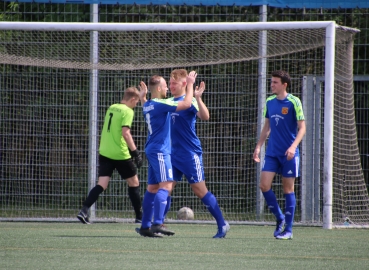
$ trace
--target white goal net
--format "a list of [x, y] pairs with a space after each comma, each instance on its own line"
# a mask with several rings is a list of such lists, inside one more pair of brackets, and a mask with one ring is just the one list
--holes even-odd
[[[0, 218], [5, 219], [71, 219], [75, 217], [90, 188], [96, 184], [97, 172], [96, 164], [99, 135], [105, 110], [109, 105], [120, 101], [125, 88], [138, 85], [141, 80], [147, 81], [151, 75], [158, 74], [167, 79], [172, 69], [181, 68], [198, 71], [197, 84], [205, 80], [206, 88], [203, 98], [209, 109], [211, 117], [207, 122], [197, 120], [197, 131], [203, 146], [206, 184], [217, 198], [226, 219], [232, 222], [274, 222], [258, 190], [258, 173], [260, 169], [251, 158], [260, 128], [261, 109], [269, 90], [270, 72], [281, 68], [289, 72], [292, 78], [291, 92], [301, 98], [307, 120], [307, 133], [301, 146], [302, 175], [296, 181], [297, 205], [295, 223], [323, 225], [328, 228], [348, 221], [352, 225], [365, 226], [369, 224], [369, 198], [362, 171], [356, 135], [352, 73], [352, 46], [355, 30], [336, 26], [331, 22], [167, 24], [22, 23], [0, 22], [1, 143], [0, 148]], [[108, 188], [100, 197], [93, 210], [95, 220], [130, 220], [134, 217], [126, 185], [115, 172]], [[173, 193], [172, 207], [167, 220], [175, 219], [177, 210], [184, 206], [192, 208], [198, 221], [213, 221], [204, 205], [192, 192], [187, 182], [183, 181]], [[147, 133], [140, 106], [135, 109], [135, 116], [132, 133], [139, 149], [143, 151]], [[147, 167], [147, 163], [138, 171], [142, 196], [146, 187]], [[280, 180], [278, 177], [272, 185], [283, 209], [284, 203]], [[307, 76], [325, 78], [320, 84], [307, 85], [304, 80]], [[265, 70], [260, 74], [260, 62], [265, 62]]]

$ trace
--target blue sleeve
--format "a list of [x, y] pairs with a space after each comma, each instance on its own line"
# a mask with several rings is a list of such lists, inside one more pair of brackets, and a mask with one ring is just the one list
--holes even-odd
[[155, 109], [162, 112], [172, 112], [176, 111], [178, 104], [178, 102], [155, 102]]

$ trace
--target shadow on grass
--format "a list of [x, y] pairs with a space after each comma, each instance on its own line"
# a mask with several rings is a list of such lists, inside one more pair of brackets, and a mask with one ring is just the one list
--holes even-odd
[[135, 236], [135, 235], [130, 236], [124, 235], [126, 236], [115, 236], [117, 235], [112, 236], [108, 236], [90, 235], [83, 236], [79, 235], [57, 235], [52, 237], [65, 238], [137, 238], [141, 237], [139, 235]]

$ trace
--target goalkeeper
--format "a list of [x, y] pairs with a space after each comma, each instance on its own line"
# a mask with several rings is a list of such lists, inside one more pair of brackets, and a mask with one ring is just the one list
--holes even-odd
[[127, 180], [128, 188], [128, 194], [135, 212], [135, 223], [141, 223], [142, 214], [141, 211], [141, 201], [139, 189], [139, 182], [136, 169], [142, 166], [143, 160], [135, 144], [130, 131], [134, 115], [134, 110], [139, 100], [139, 93], [138, 89], [134, 87], [130, 87], [125, 90], [122, 101], [118, 104], [114, 104], [109, 107], [106, 113], [100, 141], [99, 154], [99, 177], [97, 185], [90, 191], [77, 217], [83, 224], [90, 224], [88, 216], [88, 211], [92, 204], [96, 202], [99, 196], [107, 187], [113, 172], [116, 169], [123, 179]]
[[[287, 72], [279, 70], [272, 73], [271, 84], [271, 90], [273, 95], [267, 98], [263, 114], [265, 118], [265, 123], [260, 135], [260, 137], [253, 154], [253, 158], [256, 162], [260, 162], [259, 154], [262, 146], [270, 134], [268, 144], [262, 167], [260, 183], [260, 188], [271, 212], [276, 216], [276, 228], [273, 235], [277, 239], [292, 239], [293, 235], [292, 230], [296, 201], [294, 190], [294, 186], [295, 178], [299, 176], [299, 151], [298, 146], [306, 132], [304, 116], [300, 99], [288, 93], [287, 90], [291, 83], [290, 75]], [[271, 188], [273, 179], [277, 172], [282, 175], [282, 183], [285, 200], [285, 213], [283, 214], [279, 206], [275, 195]]]

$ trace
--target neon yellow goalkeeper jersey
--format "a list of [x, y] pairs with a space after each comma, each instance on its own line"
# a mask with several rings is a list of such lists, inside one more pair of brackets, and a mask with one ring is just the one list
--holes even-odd
[[99, 153], [104, 156], [114, 160], [126, 160], [131, 158], [127, 144], [122, 135], [122, 127], [127, 127], [131, 128], [132, 123], [134, 115], [134, 111], [130, 108], [123, 104], [112, 104], [108, 109], [105, 116], [103, 128], [101, 134]]

